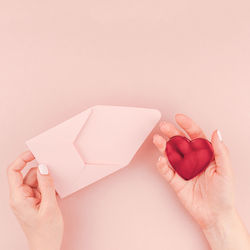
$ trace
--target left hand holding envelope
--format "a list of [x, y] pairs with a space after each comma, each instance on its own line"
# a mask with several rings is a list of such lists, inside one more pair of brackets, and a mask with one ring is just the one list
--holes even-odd
[[64, 226], [62, 214], [58, 206], [56, 194], [52, 178], [51, 178], [45, 165], [39, 165], [39, 167], [31, 168], [24, 178], [20, 170], [23, 170], [27, 163], [35, 159], [30, 150], [20, 155], [8, 168], [7, 172], [10, 190], [10, 204], [28, 240], [29, 246], [31, 250], [59, 250], [61, 247]]

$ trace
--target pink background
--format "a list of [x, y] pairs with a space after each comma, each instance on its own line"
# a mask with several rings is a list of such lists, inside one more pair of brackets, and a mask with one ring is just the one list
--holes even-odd
[[[225, 143], [230, 147], [236, 180], [237, 202], [238, 210], [250, 230], [250, 188], [249, 184], [250, 172], [249, 138], [250, 112], [250, 4], [248, 0], [229, 1], [225, 0], [218, 1], [182, 0], [173, 1], [149, 0], [33, 1], [1, 0], [0, 5], [0, 118], [0, 193], [1, 197], [0, 214], [0, 249], [23, 250], [27, 249], [26, 240], [15, 218], [8, 207], [8, 189], [5, 170], [7, 166], [18, 154], [26, 149], [24, 141], [82, 111], [91, 105], [100, 104], [122, 105], [157, 108], [163, 113], [163, 118], [172, 121], [175, 113], [181, 112], [190, 116], [200, 124], [209, 136], [216, 127], [221, 130]], [[65, 218], [65, 236], [62, 249], [81, 250], [161, 250], [166, 249], [185, 250], [208, 249], [206, 242], [198, 227], [181, 206], [171, 189], [158, 174], [155, 168], [155, 162], [159, 153], [152, 147], [152, 133], [129, 166], [74, 194], [60, 202]]]

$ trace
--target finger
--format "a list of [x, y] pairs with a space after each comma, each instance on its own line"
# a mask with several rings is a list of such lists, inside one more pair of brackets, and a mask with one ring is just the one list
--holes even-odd
[[170, 138], [177, 135], [186, 136], [181, 130], [177, 129], [175, 125], [169, 122], [163, 121], [160, 125], [160, 129], [163, 134], [169, 138]]
[[29, 162], [35, 159], [34, 158], [33, 154], [29, 151], [27, 151], [23, 153], [8, 167], [7, 171], [8, 179], [10, 188], [12, 192], [17, 191], [15, 190], [23, 184], [23, 177], [21, 171], [26, 165]]
[[37, 177], [37, 167], [34, 167], [30, 169], [24, 178], [23, 183], [30, 186], [30, 187], [35, 188], [38, 186]]
[[40, 189], [41, 195], [41, 202], [40, 209], [42, 210], [46, 210], [48, 207], [53, 206], [56, 204], [57, 204], [55, 188], [54, 187], [54, 183], [52, 178], [50, 174], [49, 173], [47, 166], [44, 164], [40, 164], [38, 167], [37, 171], [37, 175], [38, 185]]
[[215, 161], [212, 161], [205, 170], [205, 175], [209, 177], [210, 179], [215, 173], [216, 175], [216, 165]]
[[190, 118], [183, 114], [176, 114], [175, 119], [179, 126], [189, 135], [191, 139], [200, 138], [205, 138], [206, 140], [206, 137], [204, 133], [200, 127]]
[[160, 152], [163, 152], [161, 153], [165, 152], [166, 144], [166, 140], [161, 136], [157, 134], [156, 133], [153, 137], [153, 142]]
[[220, 174], [225, 175], [229, 175], [233, 174], [230, 172], [232, 171], [231, 166], [231, 162], [229, 152], [226, 146], [222, 140], [222, 138], [221, 134], [219, 130], [217, 130], [213, 132], [211, 141], [214, 151], [215, 160], [216, 166], [216, 171]]
[[157, 168], [160, 173], [167, 181], [173, 189], [177, 192], [182, 188], [185, 183], [185, 182], [176, 172], [171, 166], [166, 157], [160, 156], [157, 163]]
[[34, 194], [37, 200], [40, 202], [41, 198], [41, 194], [37, 189], [33, 189]]

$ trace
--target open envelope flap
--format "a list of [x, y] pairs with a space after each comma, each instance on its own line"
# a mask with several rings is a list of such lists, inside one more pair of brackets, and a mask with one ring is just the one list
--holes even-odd
[[86, 165], [115, 165], [124, 166], [129, 163], [140, 146], [151, 131], [160, 117], [160, 113], [156, 110], [130, 107], [110, 106], [93, 106], [91, 115], [78, 135], [75, 142], [76, 147]]
[[67, 186], [71, 184], [77, 177], [83, 168], [84, 164], [82, 159], [77, 151], [73, 145], [73, 142], [84, 124], [87, 120], [91, 113], [91, 109], [87, 109], [87, 110], [60, 124], [27, 141], [26, 144], [31, 151], [34, 155], [38, 163], [42, 163], [47, 164], [54, 179], [56, 189], [60, 191], [60, 186], [63, 185]]
[[85, 163], [85, 167], [79, 176], [74, 181], [70, 187], [61, 187], [61, 197], [64, 197], [78, 190], [84, 186], [86, 186], [128, 165], [139, 148], [159, 120], [161, 116], [160, 112], [156, 110], [130, 107], [108, 106], [96, 106], [92, 108], [92, 112], [90, 116], [79, 133], [74, 143], [77, 150]]
[[85, 111], [31, 139], [26, 143], [36, 158], [39, 163], [47, 164], [54, 179], [56, 189], [60, 196], [64, 197], [85, 186], [96, 181], [125, 166], [130, 162], [134, 155], [160, 118], [161, 114], [158, 110], [131, 107], [109, 106], [103, 106], [99, 105], [88, 109]]

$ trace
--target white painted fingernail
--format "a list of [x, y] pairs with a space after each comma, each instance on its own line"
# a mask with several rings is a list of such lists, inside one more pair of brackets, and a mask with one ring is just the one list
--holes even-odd
[[48, 173], [48, 169], [46, 165], [44, 164], [39, 164], [38, 168], [41, 175], [48, 175], [49, 171]]
[[158, 136], [156, 133], [153, 137], [153, 142], [156, 143], [158, 139], [157, 140]]
[[222, 136], [220, 131], [218, 130], [217, 129], [217, 134], [220, 141], [222, 141]]

